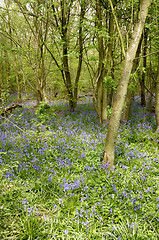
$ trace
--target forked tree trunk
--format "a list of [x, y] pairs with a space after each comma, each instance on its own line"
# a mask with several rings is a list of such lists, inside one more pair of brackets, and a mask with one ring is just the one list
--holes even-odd
[[61, 38], [63, 42], [63, 55], [62, 59], [63, 67], [63, 78], [65, 86], [67, 90], [67, 93], [69, 102], [69, 106], [71, 111], [74, 111], [77, 105], [78, 85], [80, 77], [82, 65], [83, 57], [83, 29], [82, 25], [85, 13], [85, 3], [83, 2], [82, 1], [80, 5], [81, 7], [80, 17], [79, 28], [79, 40], [78, 38], [79, 44], [79, 50], [78, 65], [75, 80], [75, 84], [73, 88], [70, 70], [69, 66], [69, 62], [68, 53], [69, 48], [68, 33], [69, 35], [68, 28], [68, 22], [70, 18], [70, 10], [66, 16], [65, 1], [62, 0], [61, 3], [61, 14], [62, 12], [61, 21]]
[[157, 73], [156, 88], [155, 103], [155, 114], [157, 127], [156, 132], [159, 132], [159, 59], [158, 62]]
[[130, 74], [132, 69], [133, 63], [141, 36], [143, 31], [146, 18], [148, 13], [148, 9], [150, 5], [150, 0], [143, 0], [140, 5], [140, 9], [138, 17], [138, 20], [135, 26], [130, 43], [130, 44], [126, 53], [125, 59], [122, 71], [120, 80], [118, 85], [116, 97], [114, 102], [111, 116], [110, 121], [108, 126], [108, 130], [106, 138], [106, 142], [103, 157], [103, 162], [104, 164], [108, 164], [109, 169], [113, 170], [114, 165], [114, 161], [115, 143], [116, 140], [121, 118], [123, 106], [124, 104], [128, 86]]

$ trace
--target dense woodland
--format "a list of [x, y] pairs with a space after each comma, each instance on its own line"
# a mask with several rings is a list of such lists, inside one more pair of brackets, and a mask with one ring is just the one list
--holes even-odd
[[[8, 0], [0, 0], [0, 57], [1, 61], [0, 74], [0, 176], [1, 180], [0, 205], [0, 217], [3, 223], [0, 232], [1, 239], [130, 239], [158, 239], [159, 235], [158, 223], [159, 219], [158, 201], [159, 197], [158, 180], [159, 152], [158, 148], [159, 138], [159, 4], [157, 0], [120, 0]], [[6, 222], [9, 215], [10, 221]]]

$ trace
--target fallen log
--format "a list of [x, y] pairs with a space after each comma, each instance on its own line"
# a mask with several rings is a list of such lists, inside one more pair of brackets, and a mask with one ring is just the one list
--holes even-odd
[[93, 94], [85, 93], [87, 94], [79, 95], [78, 98], [89, 97], [93, 97]]
[[18, 107], [20, 108], [23, 106], [20, 104], [13, 104], [10, 106], [8, 106], [0, 111], [0, 116], [2, 116], [7, 113], [12, 111], [14, 109]]

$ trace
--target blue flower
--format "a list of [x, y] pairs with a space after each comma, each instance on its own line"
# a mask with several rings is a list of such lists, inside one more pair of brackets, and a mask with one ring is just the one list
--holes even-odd
[[111, 209], [110, 207], [109, 214], [112, 213], [112, 207]]
[[64, 234], [68, 234], [68, 230], [66, 229], [64, 232]]

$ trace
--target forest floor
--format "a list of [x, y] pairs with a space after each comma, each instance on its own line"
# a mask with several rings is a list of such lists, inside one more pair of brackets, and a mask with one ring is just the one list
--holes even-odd
[[111, 172], [102, 163], [103, 152], [107, 130], [107, 125], [98, 124], [95, 110], [89, 101], [81, 102], [75, 112], [70, 112], [65, 102], [52, 103], [51, 108], [45, 109], [44, 105], [35, 111], [31, 102], [23, 104], [23, 108], [17, 108], [7, 115], [0, 118], [0, 239], [5, 240], [9, 239], [13, 240], [72, 239], [84, 240], [88, 239], [101, 240], [108, 239], [113, 240], [144, 239], [159, 240], [159, 135], [155, 134], [155, 117], [153, 113], [149, 113], [135, 101], [132, 106], [130, 120], [125, 124], [121, 124], [116, 144], [115, 170]]

